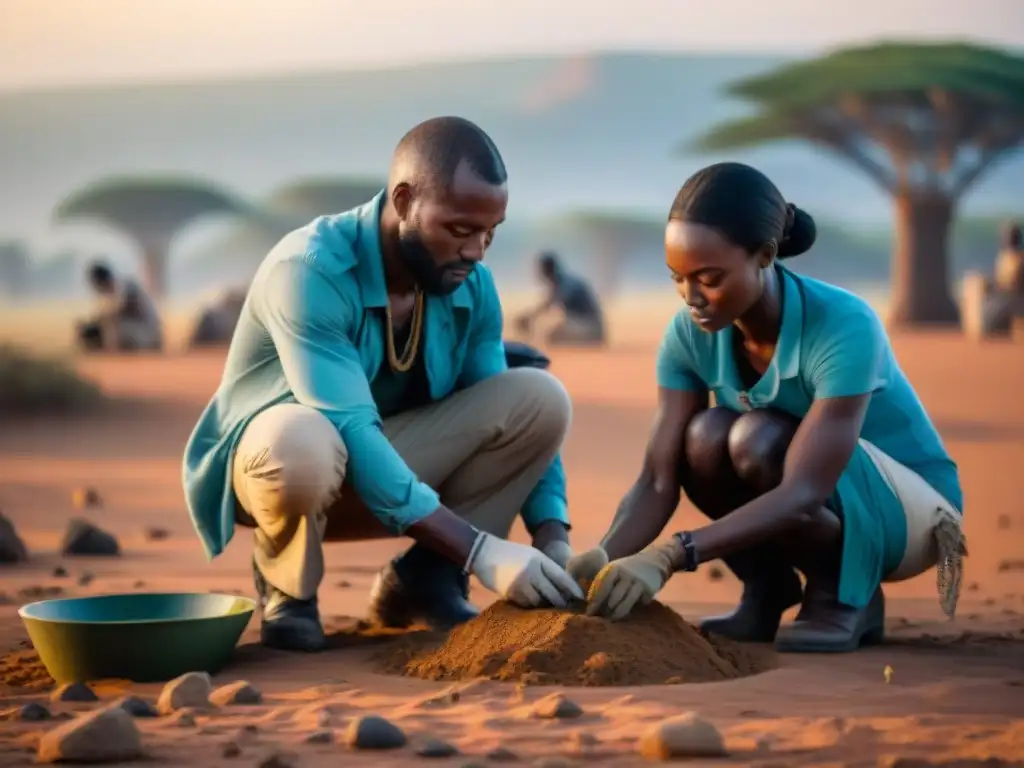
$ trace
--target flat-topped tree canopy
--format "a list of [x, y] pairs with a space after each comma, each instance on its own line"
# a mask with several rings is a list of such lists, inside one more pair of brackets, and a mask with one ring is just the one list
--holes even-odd
[[793, 63], [731, 85], [727, 92], [757, 105], [755, 114], [720, 124], [696, 141], [694, 147], [702, 151], [734, 150], [780, 140], [805, 139], [830, 150], [862, 170], [895, 199], [898, 223], [896, 250], [893, 266], [894, 299], [889, 321], [896, 323], [941, 323], [955, 321], [958, 314], [948, 292], [947, 241], [956, 202], [987, 169], [1024, 143], [1024, 57], [995, 49], [963, 43], [888, 43], [842, 50], [820, 58]]
[[387, 185], [387, 181], [369, 178], [324, 176], [298, 179], [277, 188], [267, 199], [266, 205], [272, 212], [305, 222], [320, 215], [339, 213], [368, 202]]
[[78, 219], [92, 219], [121, 230], [135, 241], [142, 251], [144, 272], [149, 289], [159, 295], [165, 291], [166, 262], [170, 244], [183, 228], [202, 216], [217, 214], [246, 214], [251, 207], [239, 198], [204, 180], [184, 177], [112, 177], [92, 183], [70, 194], [56, 206], [53, 215], [54, 221], [63, 222]]

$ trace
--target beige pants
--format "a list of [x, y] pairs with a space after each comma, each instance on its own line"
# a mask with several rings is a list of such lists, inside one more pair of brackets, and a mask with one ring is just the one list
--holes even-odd
[[951, 504], [919, 475], [891, 457], [869, 442], [861, 439], [860, 444], [902, 505], [907, 525], [907, 541], [905, 553], [898, 567], [884, 581], [889, 582], [901, 581], [915, 577], [937, 566], [941, 601], [947, 614], [952, 615], [959, 595], [962, 555], [966, 554], [966, 544], [962, 534], [962, 512]]
[[[561, 383], [543, 369], [512, 369], [427, 406], [386, 419], [382, 431], [415, 474], [438, 492], [444, 505], [480, 529], [505, 538], [526, 499], [560, 449], [571, 420], [571, 403]], [[233, 460], [233, 487], [240, 508], [238, 523], [255, 528], [255, 561], [268, 582], [283, 592], [301, 600], [313, 597], [324, 574], [323, 541], [355, 541], [392, 536], [345, 484], [347, 450], [334, 426], [320, 412], [296, 403], [275, 405], [255, 417], [242, 435]]]

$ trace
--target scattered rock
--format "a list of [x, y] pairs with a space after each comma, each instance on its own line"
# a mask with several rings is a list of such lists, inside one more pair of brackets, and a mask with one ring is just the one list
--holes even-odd
[[365, 715], [355, 719], [349, 724], [346, 734], [345, 741], [348, 746], [357, 749], [390, 749], [399, 748], [405, 745], [407, 740], [403, 731], [387, 719], [376, 715]]
[[12, 521], [0, 512], [0, 563], [19, 563], [28, 560], [28, 552], [24, 543], [19, 537]]
[[715, 726], [695, 712], [690, 712], [656, 723], [643, 733], [637, 743], [638, 752], [646, 758], [656, 760], [666, 760], [679, 757], [712, 757], [727, 755], [721, 734]]
[[577, 731], [570, 734], [567, 748], [570, 753], [576, 755], [581, 755], [586, 753], [599, 743], [599, 740], [591, 733], [584, 731]]
[[721, 581], [724, 577], [724, 573], [721, 567], [714, 565], [710, 565], [707, 570], [707, 577], [709, 581], [714, 582]]
[[246, 680], [239, 680], [220, 687], [212, 691], [209, 696], [209, 701], [217, 706], [240, 705], [254, 705], [262, 703], [262, 694]]
[[1009, 515], [1005, 514], [1000, 514], [997, 519], [997, 525], [1000, 530], [1008, 530], [1011, 526], [1011, 519]]
[[980, 587], [979, 583], [975, 582], [971, 582], [966, 587], [967, 591], [974, 592], [979, 591]]
[[22, 706], [13, 712], [14, 717], [19, 720], [29, 722], [37, 722], [51, 719], [52, 715], [49, 709], [44, 705], [36, 702], [32, 702]]
[[325, 729], [312, 732], [305, 738], [305, 742], [311, 744], [329, 744], [333, 742], [334, 738], [333, 730]]
[[72, 492], [72, 502], [75, 508], [81, 510], [102, 506], [102, 500], [98, 492], [95, 488], [88, 486], [77, 488]]
[[97, 696], [88, 685], [80, 682], [75, 682], [62, 685], [51, 694], [51, 700], [55, 702], [94, 702], [99, 700]]
[[298, 764], [297, 756], [290, 753], [278, 752], [273, 752], [258, 763], [258, 768], [295, 768]]
[[205, 672], [188, 672], [169, 682], [165, 685], [157, 701], [157, 710], [163, 714], [170, 714], [185, 707], [204, 708], [209, 706], [209, 698], [212, 691], [211, 676]]
[[559, 693], [555, 693], [544, 697], [535, 702], [532, 712], [535, 717], [547, 719], [567, 719], [579, 717], [583, 714], [583, 710], [578, 704]]
[[566, 759], [555, 757], [551, 757], [547, 758], [543, 758], [536, 763], [537, 768], [572, 768], [574, 763]]
[[68, 571], [62, 566], [57, 566], [53, 572], [53, 576], [57, 578], [64, 578], [68, 576]]
[[178, 710], [177, 709], [174, 719], [174, 723], [180, 727], [189, 728], [196, 726], [195, 713], [191, 708], [183, 708]]
[[138, 580], [133, 583], [133, 588], [138, 589], [144, 588], [146, 585], [145, 581], [141, 580]]
[[1024, 571], [1024, 559], [1006, 559], [1000, 561], [997, 568], [999, 572]]
[[343, 588], [350, 588], [353, 584], [347, 580], [341, 580], [336, 583], [336, 587]]
[[79, 577], [77, 581], [78, 585], [83, 587], [91, 584], [95, 577], [92, 573], [88, 572], [83, 572]]
[[120, 547], [116, 538], [83, 518], [74, 518], [69, 521], [61, 547], [62, 554], [69, 556], [115, 556], [120, 555]]
[[221, 756], [225, 758], [233, 758], [239, 756], [241, 753], [241, 748], [235, 741], [228, 741], [221, 747]]
[[64, 762], [82, 762], [101, 763], [131, 760], [141, 757], [143, 753], [141, 735], [130, 715], [119, 707], [109, 707], [93, 711], [65, 723], [44, 734], [39, 741], [37, 759], [41, 763]]
[[487, 759], [494, 762], [514, 762], [519, 760], [518, 755], [507, 748], [499, 746], [489, 751], [486, 755]]
[[120, 707], [133, 717], [142, 718], [156, 717], [160, 714], [155, 707], [147, 701], [138, 697], [129, 695], [122, 698], [114, 704]]
[[319, 728], [328, 728], [332, 723], [332, 716], [330, 711], [326, 709], [320, 709], [316, 714], [316, 723]]
[[169, 530], [160, 527], [152, 526], [145, 529], [144, 534], [145, 540], [153, 542], [167, 540], [171, 535]]
[[415, 754], [420, 757], [427, 758], [444, 758], [451, 757], [458, 754], [459, 750], [453, 745], [443, 740], [431, 738], [416, 749]]

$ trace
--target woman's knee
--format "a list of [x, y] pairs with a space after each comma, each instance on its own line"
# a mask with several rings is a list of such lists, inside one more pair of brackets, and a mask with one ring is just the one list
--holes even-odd
[[235, 454], [233, 476], [236, 494], [250, 515], [256, 509], [278, 516], [288, 517], [318, 512], [337, 495], [344, 480], [347, 461], [347, 450], [335, 426], [318, 411], [298, 404], [290, 403], [272, 407], [254, 418], [240, 440]]
[[[739, 415], [725, 408], [716, 407], [700, 411], [690, 422], [685, 432], [682, 456], [689, 474], [697, 481], [712, 482], [722, 477], [724, 472], [729, 469], [730, 460], [728, 446], [729, 434]], [[725, 473], [731, 475], [731, 471]]]
[[762, 493], [772, 489], [781, 482], [786, 453], [800, 423], [799, 419], [782, 411], [759, 409], [742, 414], [735, 421], [728, 434], [728, 455], [737, 476], [753, 489]]

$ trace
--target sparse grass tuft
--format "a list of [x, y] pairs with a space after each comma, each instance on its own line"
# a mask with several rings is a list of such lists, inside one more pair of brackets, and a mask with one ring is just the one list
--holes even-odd
[[94, 383], [81, 377], [73, 367], [59, 358], [39, 356], [9, 344], [0, 344], [0, 413], [15, 414], [81, 411], [97, 404], [104, 399], [101, 389]]

